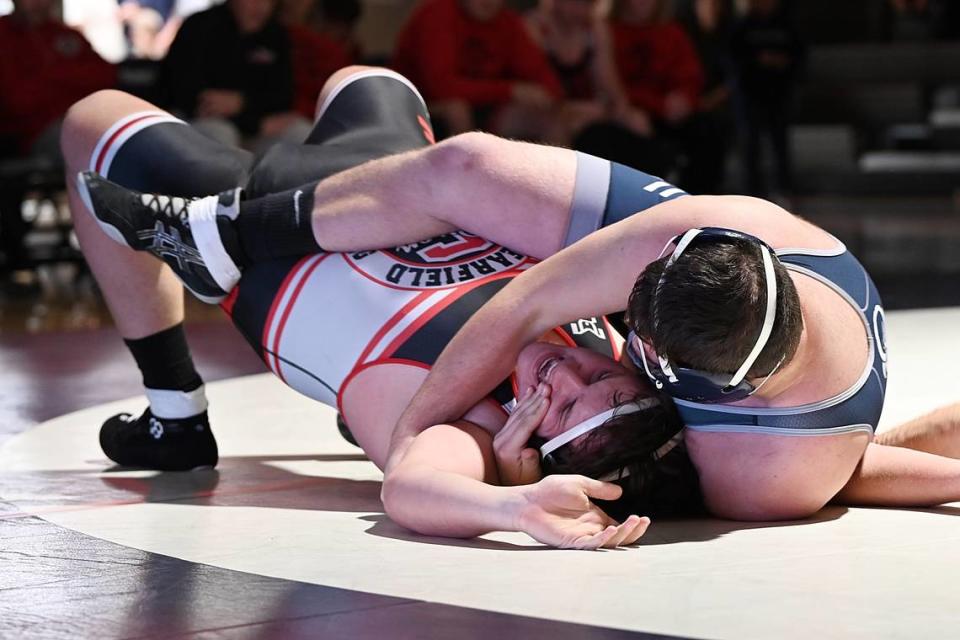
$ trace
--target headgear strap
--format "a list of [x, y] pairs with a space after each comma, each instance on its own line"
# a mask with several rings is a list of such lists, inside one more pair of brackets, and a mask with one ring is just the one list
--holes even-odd
[[613, 416], [626, 415], [647, 409], [660, 404], [660, 400], [655, 397], [648, 397], [639, 401], [628, 403], [593, 416], [578, 424], [556, 437], [548, 441], [540, 447], [541, 456], [545, 457], [578, 437], [591, 431], [601, 426]]

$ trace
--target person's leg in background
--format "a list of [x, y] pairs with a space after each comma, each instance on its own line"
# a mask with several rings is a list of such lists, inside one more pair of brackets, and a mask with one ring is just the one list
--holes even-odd
[[729, 124], [721, 113], [709, 112], [700, 112], [691, 117], [680, 132], [682, 144], [687, 161], [678, 179], [678, 184], [691, 193], [698, 195], [721, 194], [723, 186]]
[[789, 96], [780, 96], [776, 99], [772, 100], [768, 108], [771, 144], [777, 181], [777, 189], [780, 195], [789, 196], [793, 188], [791, 154], [789, 143], [790, 102]]
[[122, 464], [174, 470], [217, 464], [217, 448], [207, 421], [203, 383], [194, 366], [183, 330], [183, 288], [167, 267], [151, 255], [135, 252], [107, 237], [76, 191], [77, 172], [93, 169], [130, 188], [161, 190], [184, 197], [237, 187], [243, 182], [249, 162], [248, 154], [219, 146], [149, 103], [120, 92], [102, 90], [72, 106], [64, 122], [61, 144], [66, 164], [66, 180], [75, 229], [88, 264], [98, 282], [118, 328], [141, 371], [150, 405], [141, 417], [114, 416], [101, 429], [101, 443], [109, 457]]
[[747, 194], [762, 197], [766, 192], [766, 182], [764, 178], [763, 165], [762, 142], [766, 117], [762, 107], [752, 100], [745, 98], [744, 115], [742, 124], [744, 141], [743, 154], [743, 163], [745, 174], [745, 187]]

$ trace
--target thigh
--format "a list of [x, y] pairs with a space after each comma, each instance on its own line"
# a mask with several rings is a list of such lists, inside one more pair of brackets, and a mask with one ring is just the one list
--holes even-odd
[[248, 184], [248, 196], [253, 197], [286, 190], [319, 180], [373, 159], [425, 146], [433, 142], [433, 135], [428, 111], [420, 95], [407, 79], [389, 70], [371, 69], [348, 76], [333, 89], [319, 109], [317, 121], [303, 145], [279, 144], [270, 149], [254, 169]]
[[63, 126], [62, 145], [69, 171], [94, 171], [126, 187], [147, 192], [159, 192], [183, 196], [199, 196], [242, 185], [246, 178], [251, 162], [250, 153], [226, 146], [209, 139], [170, 114], [140, 99], [118, 91], [109, 90], [95, 93], [80, 101], [69, 110]]
[[[317, 121], [304, 145], [280, 144], [274, 146], [253, 169], [247, 185], [247, 197], [253, 197], [283, 191], [325, 178], [369, 160], [421, 147], [433, 143], [429, 115], [420, 95], [409, 81], [392, 71], [374, 69], [350, 75], [333, 88], [319, 110]], [[271, 355], [263, 344], [263, 331], [278, 294], [310, 257], [257, 263], [245, 270], [242, 278], [224, 306], [237, 326], [265, 361]]]
[[225, 145], [204, 135], [185, 123], [173, 118], [161, 118], [135, 113], [102, 135], [104, 145], [92, 154], [90, 169], [123, 186], [140, 191], [188, 197], [204, 196], [244, 185], [252, 162], [252, 155], [238, 148]]

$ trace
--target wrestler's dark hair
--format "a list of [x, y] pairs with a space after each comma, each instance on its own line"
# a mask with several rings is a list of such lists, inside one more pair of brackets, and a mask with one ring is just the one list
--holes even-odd
[[[691, 516], [705, 512], [698, 476], [681, 441], [660, 458], [655, 453], [682, 431], [683, 426], [670, 399], [664, 396], [659, 404], [637, 412], [615, 415], [602, 425], [554, 452], [551, 465], [545, 471], [552, 474], [579, 474], [616, 483], [624, 489], [623, 494], [615, 501], [594, 501], [611, 517], [621, 520], [632, 514], [644, 516]], [[618, 405], [625, 404], [617, 398]]]
[[[649, 264], [639, 276], [629, 297], [626, 323], [658, 353], [666, 356], [677, 365], [719, 374], [736, 372], [755, 344], [763, 323], [766, 304], [766, 290], [761, 250], [756, 243], [738, 239], [714, 240], [687, 248], [667, 271], [660, 284], [668, 256]], [[777, 292], [776, 319], [766, 345], [748, 372], [748, 377], [767, 376], [784, 357], [781, 368], [792, 359], [799, 344], [803, 326], [799, 297], [786, 268], [774, 258]]]

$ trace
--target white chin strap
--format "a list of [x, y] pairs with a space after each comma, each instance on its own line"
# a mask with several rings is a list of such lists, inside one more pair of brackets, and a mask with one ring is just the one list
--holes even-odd
[[545, 457], [575, 439], [603, 425], [613, 416], [626, 415], [647, 409], [660, 404], [659, 398], [649, 397], [636, 402], [632, 402], [596, 415], [578, 424], [556, 437], [546, 442], [540, 449], [541, 456]]

